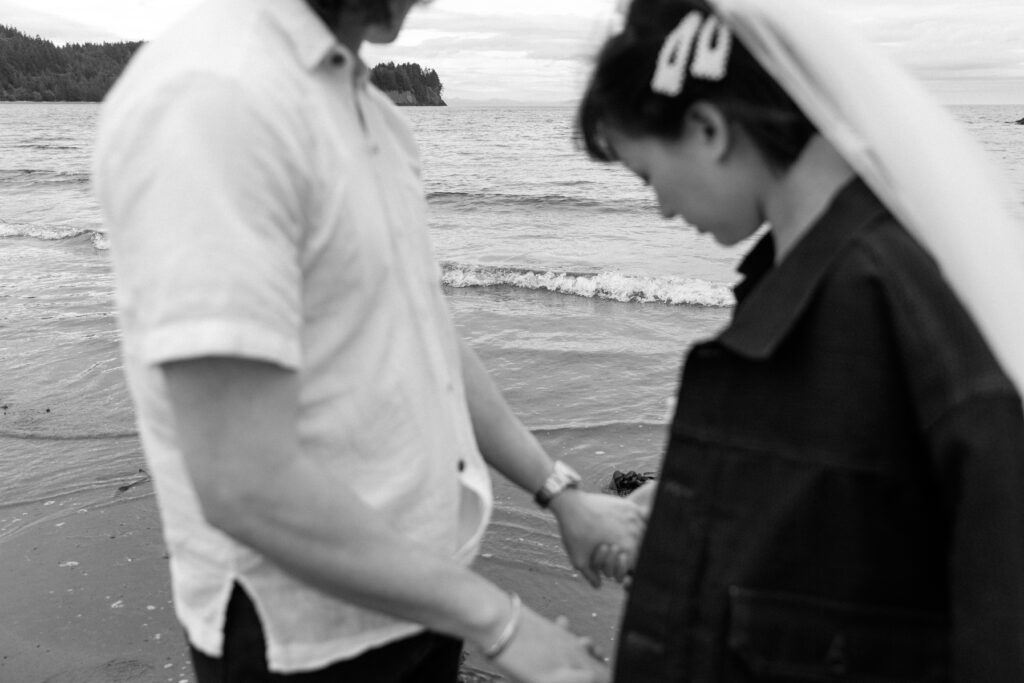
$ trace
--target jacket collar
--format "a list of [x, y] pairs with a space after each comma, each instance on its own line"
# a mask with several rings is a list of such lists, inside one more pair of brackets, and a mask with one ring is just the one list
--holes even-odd
[[802, 316], [832, 265], [852, 238], [887, 210], [860, 179], [854, 179], [839, 192], [827, 209], [781, 263], [774, 266], [774, 243], [770, 232], [765, 235], [739, 266], [739, 271], [746, 277], [734, 288], [738, 303], [731, 325], [718, 337], [718, 342], [739, 355], [755, 360], [762, 360], [771, 356]]

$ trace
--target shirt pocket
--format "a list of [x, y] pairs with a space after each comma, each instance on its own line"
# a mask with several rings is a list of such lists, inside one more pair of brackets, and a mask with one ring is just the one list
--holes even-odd
[[948, 630], [943, 615], [932, 612], [846, 603], [793, 594], [750, 590], [734, 586], [730, 590], [729, 648], [753, 680], [798, 682], [841, 681], [848, 683], [939, 683], [949, 681], [947, 660]]

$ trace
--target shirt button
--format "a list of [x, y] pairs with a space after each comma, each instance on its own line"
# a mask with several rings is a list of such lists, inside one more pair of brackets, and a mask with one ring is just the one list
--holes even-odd
[[345, 62], [345, 57], [340, 54], [336, 53], [331, 56], [330, 61], [331, 65], [338, 67], [342, 66]]

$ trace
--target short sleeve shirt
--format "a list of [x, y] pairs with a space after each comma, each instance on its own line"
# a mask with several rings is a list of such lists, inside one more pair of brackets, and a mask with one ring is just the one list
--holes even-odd
[[206, 357], [234, 357], [275, 364], [298, 373], [301, 380], [299, 426], [302, 451], [413, 542], [467, 565], [474, 557], [490, 513], [492, 497], [486, 466], [476, 447], [464, 393], [456, 334], [440, 286], [440, 275], [429, 239], [418, 153], [407, 125], [389, 100], [368, 83], [366, 67], [339, 42], [303, 0], [208, 0], [165, 34], [141, 49], [102, 107], [94, 176], [114, 261], [125, 365], [146, 455], [153, 473], [169, 552], [176, 609], [194, 646], [212, 656], [220, 655], [226, 602], [236, 581], [253, 597], [267, 636], [270, 669], [281, 672], [313, 669], [417, 632], [423, 627], [349, 605], [312, 589], [207, 524], [184, 466], [160, 369], [163, 363]]

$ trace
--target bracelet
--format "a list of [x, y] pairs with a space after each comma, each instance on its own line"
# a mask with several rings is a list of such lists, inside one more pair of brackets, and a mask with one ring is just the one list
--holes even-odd
[[515, 593], [511, 593], [511, 614], [501, 633], [495, 642], [489, 647], [484, 649], [483, 653], [486, 658], [492, 660], [501, 655], [511, 642], [517, 632], [521, 616], [521, 610], [522, 604], [520, 596]]

